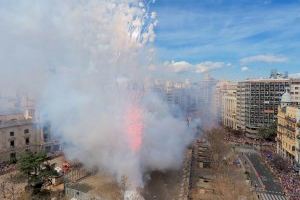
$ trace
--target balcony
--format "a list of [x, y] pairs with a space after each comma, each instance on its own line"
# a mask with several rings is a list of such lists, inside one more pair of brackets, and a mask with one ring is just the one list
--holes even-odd
[[297, 119], [295, 118], [293, 118], [286, 116], [285, 119], [293, 123], [296, 123], [297, 121]]
[[290, 126], [286, 126], [288, 125], [284, 126], [286, 129], [292, 132], [296, 132], [296, 129], [294, 127]]
[[282, 125], [278, 124], [279, 127], [286, 129], [294, 133], [296, 132], [296, 129], [294, 127], [286, 125]]

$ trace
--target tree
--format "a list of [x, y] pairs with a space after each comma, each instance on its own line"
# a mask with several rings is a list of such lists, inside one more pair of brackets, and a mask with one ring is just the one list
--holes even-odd
[[222, 166], [225, 160], [226, 163], [226, 157], [230, 149], [228, 145], [224, 142], [225, 132], [225, 130], [221, 128], [213, 128], [213, 129], [206, 131], [205, 136], [210, 146], [210, 151], [211, 149], [212, 156], [214, 163], [214, 167], [217, 168]]
[[19, 161], [19, 165], [18, 166], [21, 172], [27, 176], [28, 180], [28, 186], [32, 187], [34, 192], [35, 193], [40, 192], [41, 189], [43, 185], [50, 182], [52, 177], [58, 176], [58, 173], [54, 170], [54, 166], [55, 164], [51, 165], [51, 164], [47, 162], [47, 158], [46, 154], [42, 152], [40, 153], [34, 153], [28, 152], [21, 156], [21, 157]]
[[275, 140], [275, 139], [277, 132], [277, 124], [275, 123], [274, 122], [271, 126], [267, 127], [260, 127], [258, 131], [258, 133], [262, 138], [266, 140], [271, 141]]

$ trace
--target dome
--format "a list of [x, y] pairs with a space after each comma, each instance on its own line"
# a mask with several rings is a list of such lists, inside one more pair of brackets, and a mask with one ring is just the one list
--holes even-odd
[[290, 93], [287, 91], [282, 95], [281, 99], [281, 103], [288, 103], [292, 102]]

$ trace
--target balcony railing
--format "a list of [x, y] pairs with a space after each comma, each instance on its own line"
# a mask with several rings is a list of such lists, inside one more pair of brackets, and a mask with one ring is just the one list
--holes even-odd
[[289, 130], [289, 131], [296, 132], [296, 129], [291, 126], [287, 126], [286, 124], [285, 128]]
[[278, 124], [279, 127], [286, 129], [292, 132], [296, 132], [296, 129], [294, 127], [286, 125], [282, 125]]
[[286, 116], [285, 119], [293, 123], [296, 123], [297, 121], [297, 119], [295, 118], [293, 118]]

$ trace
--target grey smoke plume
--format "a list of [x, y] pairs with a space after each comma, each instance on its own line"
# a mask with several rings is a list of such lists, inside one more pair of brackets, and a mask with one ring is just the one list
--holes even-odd
[[[41, 1], [25, 0], [23, 1], [0, 1], [0, 8], [0, 40], [1, 84], [11, 86], [5, 88], [9, 91], [16, 89], [28, 92], [37, 98], [41, 114], [44, 120], [50, 122], [55, 133], [66, 143], [65, 152], [71, 158], [75, 158], [89, 166], [96, 166], [107, 171], [119, 180], [121, 176], [126, 175], [133, 186], [143, 186], [143, 174], [152, 170], [164, 170], [178, 167], [182, 160], [184, 149], [193, 138], [184, 121], [173, 117], [170, 113], [167, 105], [157, 96], [149, 90], [144, 88], [145, 80], [151, 78], [148, 69], [153, 58], [153, 51], [152, 43], [155, 38], [154, 28], [157, 23], [156, 14], [148, 11], [149, 1], [131, 0], [64, 0]], [[140, 139], [136, 132], [141, 132]]]

